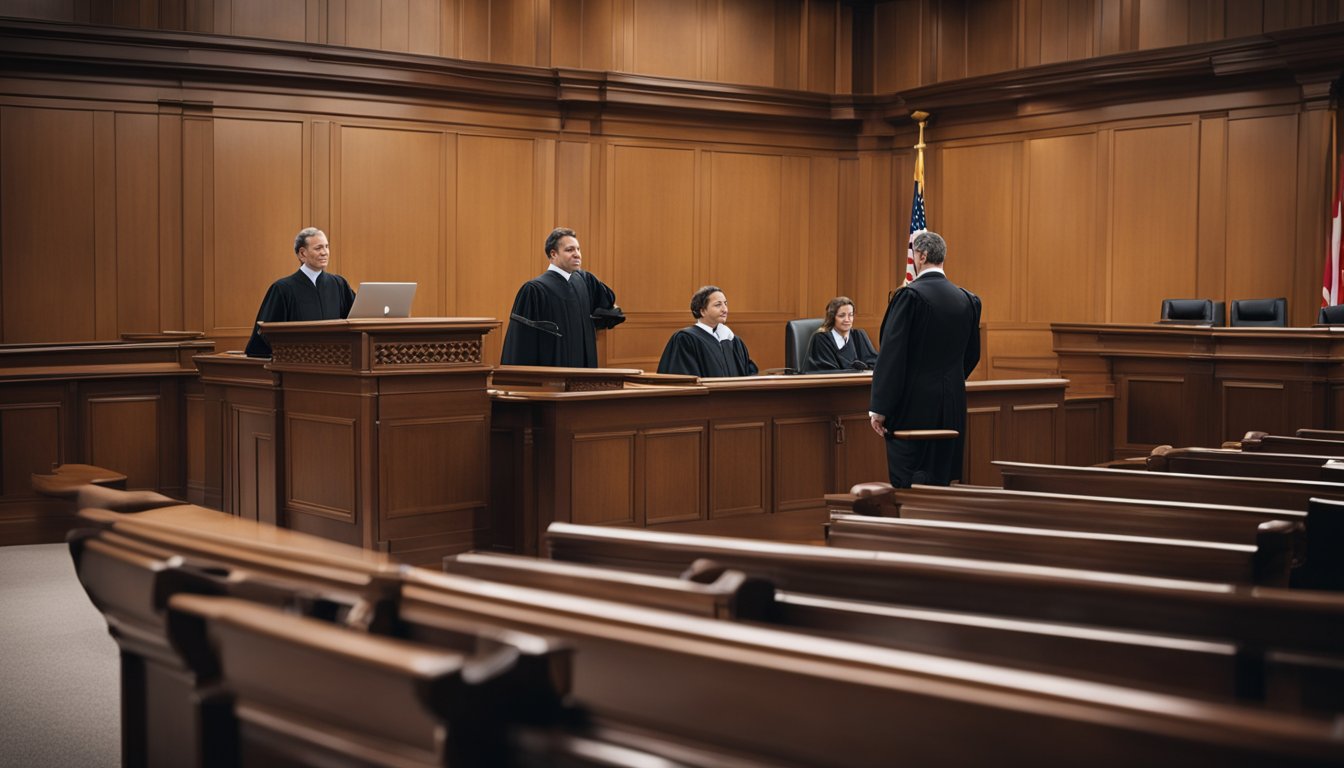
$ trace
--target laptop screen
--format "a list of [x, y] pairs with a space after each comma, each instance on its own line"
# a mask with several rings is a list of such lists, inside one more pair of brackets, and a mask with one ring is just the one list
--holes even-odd
[[410, 311], [417, 284], [413, 282], [361, 282], [348, 318], [376, 318], [380, 317], [405, 318], [410, 316]]

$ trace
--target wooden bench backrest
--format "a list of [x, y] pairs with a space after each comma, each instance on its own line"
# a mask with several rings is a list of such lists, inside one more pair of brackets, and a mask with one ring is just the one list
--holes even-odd
[[[880, 514], [910, 519], [943, 520], [1030, 527], [1059, 528], [1093, 532], [1248, 544], [1254, 542], [1259, 524], [1272, 520], [1283, 520], [1305, 524], [1307, 513], [1301, 510], [1276, 510], [1253, 507], [1021, 491], [963, 486], [917, 486], [907, 489], [891, 489], [887, 505], [872, 505]], [[833, 511], [849, 513], [853, 505], [832, 505]]]
[[1329, 480], [1323, 469], [1329, 457], [1312, 455], [1241, 451], [1229, 449], [1197, 448], [1174, 448], [1170, 446], [1158, 446], [1146, 459], [1146, 468], [1150, 471], [1242, 477], [1254, 477], [1322, 481]]
[[[973, 764], [1028, 761], [1038, 765], [1115, 765], [1157, 763], [1343, 760], [1344, 740], [1325, 723], [1041, 674], [860, 645], [441, 574], [412, 571], [403, 592], [402, 614], [412, 640], [417, 627], [468, 620], [559, 638], [573, 647], [573, 700], [603, 721], [632, 723], [657, 733], [680, 733], [693, 742], [730, 745], [770, 762], [887, 767], [897, 755], [911, 764]], [[869, 714], [882, 713], [880, 728]]]
[[606, 568], [600, 568], [528, 557], [487, 553], [468, 553], [446, 557], [443, 562], [444, 572], [515, 585], [544, 589], [712, 618], [735, 620], [765, 620], [770, 613], [774, 599], [774, 586], [766, 582], [750, 579], [740, 572], [727, 570], [717, 573], [709, 583], [699, 583], [679, 578], [641, 574]]
[[1240, 442], [1241, 450], [1253, 452], [1267, 452], [1297, 454], [1310, 454], [1331, 457], [1344, 457], [1344, 440], [1338, 440], [1291, 436], [1271, 435], [1263, 432], [1254, 431], [1246, 433]]
[[1261, 646], [1339, 655], [1344, 652], [1344, 597], [1321, 593], [1259, 588], [1252, 594], [1226, 585], [962, 559], [866, 551], [739, 539], [552, 523], [546, 537], [552, 558], [613, 567], [640, 566], [675, 576], [699, 558], [772, 581], [780, 590], [858, 600], [1227, 640]]
[[569, 653], [562, 647], [524, 648], [503, 645], [480, 657], [357, 632], [238, 599], [181, 594], [170, 598], [168, 619], [172, 638], [198, 677], [214, 682], [200, 704], [206, 723], [201, 755], [211, 761], [234, 750], [239, 765], [489, 765], [510, 762], [506, 734], [515, 718], [558, 721], [564, 689], [556, 687], [569, 677]]
[[[1006, 489], [1063, 493], [1095, 494], [1128, 498], [1243, 505], [1271, 508], [1308, 510], [1310, 499], [1317, 498], [1344, 501], [1344, 484], [1316, 481], [1234, 477], [1157, 472], [1134, 472], [1110, 469], [995, 461]], [[1314, 513], [1309, 511], [1305, 527], [1307, 542], [1305, 561], [1293, 576], [1295, 585], [1324, 589], [1344, 589], [1344, 584], [1337, 575], [1340, 553], [1344, 551], [1344, 531], [1333, 507], [1320, 507]]]
[[978, 559], [1248, 585], [1287, 586], [1294, 532], [1300, 524], [1281, 521], [1262, 522], [1257, 545], [1235, 544], [965, 522], [832, 514], [828, 531], [828, 544], [841, 547]]

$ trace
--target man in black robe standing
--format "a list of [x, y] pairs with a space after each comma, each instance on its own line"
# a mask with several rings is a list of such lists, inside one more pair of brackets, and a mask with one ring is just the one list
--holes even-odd
[[[979, 330], [981, 303], [978, 297], [949, 281], [943, 271], [947, 245], [935, 232], [918, 233], [911, 244], [917, 277], [906, 286], [896, 291], [887, 309], [882, 326], [879, 353], [872, 384], [869, 415], [872, 428], [886, 439], [890, 482], [896, 487], [924, 484], [946, 485], [961, 477], [966, 417], [965, 380], [977, 365], [980, 357]], [[959, 432], [957, 439], [909, 440], [890, 437], [890, 430], [950, 429]]]
[[697, 324], [676, 331], [666, 345], [657, 369], [658, 373], [693, 375], [703, 378], [755, 375], [758, 371], [756, 364], [751, 360], [745, 343], [726, 326], [728, 306], [725, 294], [716, 286], [708, 285], [699, 289], [692, 297], [690, 305], [691, 313], [697, 320]]
[[596, 330], [613, 327], [626, 319], [615, 303], [615, 293], [592, 274], [581, 269], [582, 255], [576, 233], [569, 228], [555, 228], [548, 237], [543, 248], [549, 262], [546, 272], [522, 285], [516, 296], [503, 346], [501, 363], [509, 365], [598, 368]]
[[302, 229], [295, 237], [294, 247], [300, 266], [298, 271], [273, 283], [264, 298], [256, 319], [253, 332], [246, 347], [246, 355], [250, 357], [272, 357], [271, 347], [258, 331], [261, 322], [315, 321], [347, 318], [356, 296], [343, 277], [325, 272], [330, 254], [330, 246], [324, 233], [315, 227]]

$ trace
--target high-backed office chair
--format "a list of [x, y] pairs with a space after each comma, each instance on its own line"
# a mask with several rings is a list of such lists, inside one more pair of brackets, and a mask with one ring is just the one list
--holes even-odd
[[1245, 299], [1231, 301], [1230, 325], [1234, 327], [1286, 327], [1286, 298], [1270, 299]]
[[1160, 323], [1221, 326], [1224, 324], [1224, 303], [1205, 299], [1164, 299], [1162, 303]]
[[1321, 307], [1318, 313], [1317, 324], [1326, 325], [1344, 325], [1344, 304]]
[[794, 372], [801, 373], [806, 360], [808, 347], [811, 336], [820, 328], [823, 322], [823, 318], [806, 318], [787, 321], [785, 335], [785, 366]]

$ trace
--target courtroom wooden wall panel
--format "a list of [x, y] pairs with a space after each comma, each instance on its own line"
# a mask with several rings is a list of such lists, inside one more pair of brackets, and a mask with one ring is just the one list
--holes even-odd
[[631, 33], [623, 36], [634, 53], [622, 56], [632, 71], [655, 75], [688, 79], [701, 79], [703, 59], [705, 55], [701, 16], [705, 3], [698, 1], [678, 5], [657, 0], [633, 0], [630, 23]]
[[[6, 107], [0, 111], [0, 225], [0, 247], [5, 255], [0, 280], [3, 297], [3, 342], [44, 342], [113, 337], [96, 324], [95, 309], [99, 257], [109, 257], [107, 237], [99, 238], [94, 211], [97, 150], [110, 151], [111, 147], [95, 148], [94, 115], [91, 111]], [[106, 233], [109, 222], [101, 222]]]
[[612, 144], [607, 147], [609, 185], [605, 207], [610, 213], [610, 274], [596, 273], [616, 291], [619, 303], [630, 313], [673, 312], [689, 317], [689, 297], [700, 284], [696, 260], [695, 217], [697, 151], [689, 149]]
[[[216, 31], [238, 36], [271, 38], [298, 41], [306, 40], [308, 28], [307, 19], [309, 2], [305, 0], [215, 0]], [[355, 6], [374, 4], [353, 2]]]
[[193, 504], [204, 505], [206, 493], [205, 418], [206, 400], [199, 381], [193, 383], [192, 389], [184, 394], [183, 418], [185, 427], [183, 431], [185, 463], [186, 500]]
[[1088, 258], [1088, 254], [1098, 254], [1097, 206], [1098, 182], [1097, 136], [1090, 134], [1034, 139], [1027, 142], [1027, 203], [1025, 245], [1026, 316], [1022, 320], [1066, 322], [1102, 319], [1105, 303], [1100, 302], [1101, 264], [1098, 258]]
[[709, 478], [709, 518], [715, 518], [746, 514], [765, 514], [770, 508], [767, 467], [771, 460], [769, 435], [766, 422], [733, 422], [719, 421], [710, 425]]
[[[796, 293], [788, 289], [796, 284], [796, 268], [791, 268], [792, 260], [787, 258], [781, 228], [784, 219], [781, 158], [777, 156], [716, 152], [710, 154], [707, 170], [709, 189], [705, 203], [708, 210], [708, 250], [705, 280], [723, 288], [731, 310], [746, 316], [762, 312], [793, 313]], [[796, 250], [798, 246], [796, 241], [787, 244], [788, 251]]]
[[603, 468], [597, 475], [587, 475], [585, 482], [570, 482], [570, 499], [571, 521], [580, 524], [644, 525], [637, 510], [636, 477], [636, 430], [614, 432], [575, 434], [572, 439], [571, 457], [576, 466]]
[[717, 0], [718, 32], [711, 49], [718, 51], [719, 65], [713, 79], [729, 82], [769, 86], [784, 85], [777, 73], [777, 47], [785, 26], [775, 16], [784, 9], [772, 0]]
[[[936, 185], [925, 201], [938, 206], [935, 230], [943, 234], [948, 243], [947, 269], [953, 280], [982, 298], [982, 322], [1017, 320], [1021, 304], [1017, 299], [1016, 265], [1020, 261], [1015, 234], [1021, 210], [1018, 191], [1021, 142], [946, 147], [939, 151]], [[961, 190], [976, 190], [974, 195], [961, 194]]]
[[98, 387], [84, 398], [86, 432], [85, 463], [105, 467], [114, 467], [127, 477], [127, 489], [155, 490], [161, 487], [159, 456], [161, 421], [161, 409], [166, 406], [157, 392], [135, 394], [110, 391]]
[[31, 475], [49, 473], [54, 466], [70, 461], [64, 441], [67, 417], [63, 402], [51, 400], [52, 392], [23, 393], [10, 388], [5, 392], [12, 401], [0, 404], [0, 493], [7, 497], [33, 495], [31, 488]]
[[[840, 286], [838, 279], [840, 258], [839, 233], [842, 205], [839, 186], [839, 161], [830, 157], [814, 157], [809, 160], [805, 185], [807, 214], [803, 219], [807, 227], [806, 261], [809, 272], [801, 274], [803, 281], [803, 302], [796, 313], [800, 316], [823, 316], [826, 303], [836, 295], [846, 295], [853, 299], [849, 292], [855, 290], [853, 285]], [[878, 318], [886, 306], [865, 305], [858, 308], [868, 318]]]
[[926, 45], [927, 34], [922, 9], [925, 4], [918, 0], [895, 0], [874, 4], [872, 37], [875, 43], [873, 49], [874, 68], [873, 87], [876, 92], [898, 91], [917, 86], [927, 82], [922, 64], [924, 56], [931, 46]]
[[339, 162], [336, 166], [336, 204], [330, 229], [340, 233], [340, 241], [332, 243], [333, 254], [340, 252], [341, 272], [357, 290], [360, 281], [395, 281], [418, 282], [413, 305], [414, 314], [422, 316], [449, 316], [455, 309], [447, 299], [452, 284], [445, 284], [442, 235], [448, 229], [444, 218], [453, 215], [444, 204], [445, 137], [439, 132], [341, 126], [339, 133]]
[[1196, 228], [1198, 221], [1198, 133], [1195, 125], [1187, 124], [1115, 130], [1114, 137], [1111, 214], [1110, 320], [1116, 322], [1150, 322], [1158, 318], [1163, 298], [1199, 297]]
[[[481, 508], [486, 505], [489, 467], [486, 457], [475, 450], [486, 441], [486, 421], [480, 415], [415, 418], [379, 418], [378, 441], [382, 519], [385, 528], [389, 522], [435, 513]], [[419, 459], [431, 455], [441, 471], [429, 474], [413, 470]], [[381, 539], [404, 538], [393, 530], [381, 530]]]
[[823, 417], [775, 418], [772, 450], [775, 510], [784, 511], [824, 507], [824, 497], [833, 483], [835, 458], [833, 426], [830, 419]]
[[1065, 455], [1058, 463], [1080, 466], [1090, 466], [1111, 460], [1113, 447], [1112, 442], [1113, 419], [1112, 401], [1108, 399], [1090, 399], [1068, 400], [1064, 403], [1063, 420]]
[[1005, 71], [1014, 68], [1019, 60], [1018, 7], [1019, 3], [1015, 0], [977, 0], [969, 3], [965, 24], [965, 76], [973, 76]]
[[[535, 148], [532, 140], [505, 137], [464, 135], [458, 138], [456, 191], [457, 203], [455, 234], [458, 260], [452, 267], [457, 292], [455, 304], [448, 307], [449, 314], [506, 318], [520, 284], [542, 273], [548, 265], [542, 248], [551, 223], [535, 221], [533, 199], [536, 187]], [[486, 337], [487, 359], [498, 361], [505, 328]], [[585, 267], [601, 277], [603, 273], [589, 252], [585, 254]]]
[[1002, 440], [1003, 416], [1002, 409], [996, 406], [992, 407], [968, 407], [965, 442], [966, 447], [963, 472], [963, 482], [976, 485], [1001, 485], [1001, 478], [998, 470], [991, 463], [997, 452]]
[[[213, 183], [208, 227], [213, 234], [211, 256], [205, 260], [206, 332], [212, 336], [244, 336], [250, 334], [262, 296], [271, 282], [298, 269], [299, 263], [292, 247], [294, 234], [309, 223], [304, 188], [307, 165], [304, 161], [304, 123], [293, 120], [214, 119], [211, 124], [213, 143], [205, 160]], [[336, 250], [328, 268], [339, 275], [346, 266]], [[197, 232], [186, 232], [187, 240], [196, 243]]]
[[[357, 524], [357, 480], [362, 474], [360, 467], [367, 465], [367, 457], [361, 457], [355, 418], [306, 413], [301, 413], [296, 404], [287, 404], [284, 439], [288, 445], [285, 455], [286, 511], [293, 510], [351, 525]], [[287, 516], [287, 524], [293, 525], [293, 521]]]
[[[1297, 191], [1294, 175], [1282, 170], [1296, 166], [1298, 116], [1291, 114], [1229, 120], [1227, 142], [1226, 291], [1227, 300], [1292, 296], [1295, 283], [1305, 276], [1298, 274], [1298, 261], [1267, 258], [1265, 237], [1278, 228], [1274, 223], [1296, 221]], [[1292, 248], [1292, 236], [1285, 232], [1284, 248]]]
[[[116, 199], [116, 329], [120, 332], [156, 332], [173, 326], [161, 321], [160, 312], [160, 260], [158, 231], [160, 211], [159, 188], [159, 120], [156, 115], [119, 113], [115, 117], [116, 147], [115, 157]], [[181, 293], [179, 287], [171, 292]]]
[[642, 504], [645, 525], [702, 520], [706, 518], [705, 477], [706, 469], [704, 465], [706, 430], [704, 425], [640, 430], [642, 456], [639, 472], [644, 479]]
[[1195, 433], [1189, 422], [1190, 414], [1182, 412], [1182, 398], [1185, 387], [1207, 387], [1207, 383], [1195, 377], [1185, 378], [1178, 375], [1165, 376], [1150, 374], [1118, 377], [1116, 384], [1121, 412], [1121, 422], [1125, 427], [1125, 434], [1117, 436], [1117, 445], [1196, 445]]

